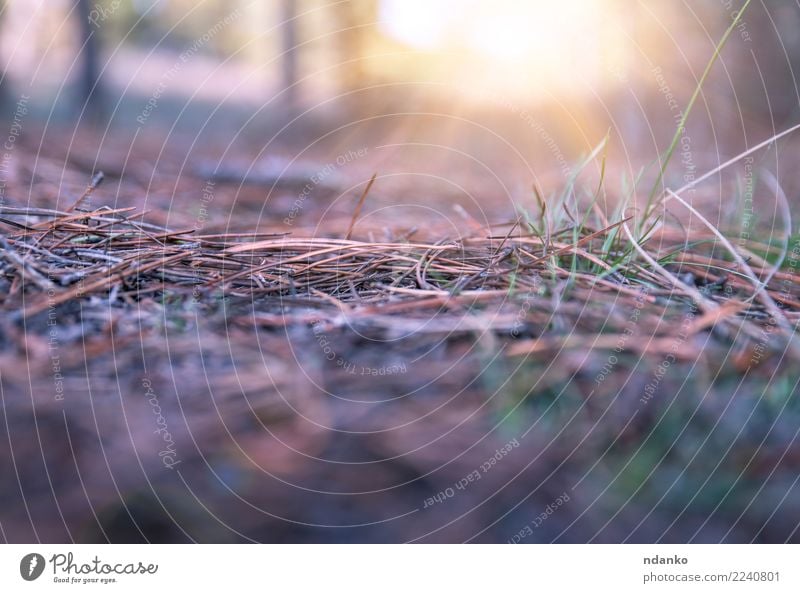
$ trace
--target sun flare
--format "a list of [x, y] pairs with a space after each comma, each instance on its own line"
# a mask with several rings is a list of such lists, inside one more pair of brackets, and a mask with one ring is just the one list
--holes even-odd
[[546, 91], [574, 91], [603, 80], [612, 68], [619, 73], [624, 39], [610, 22], [611, 3], [607, 0], [516, 1], [504, 0], [493, 2], [446, 0], [387, 0], [382, 3], [381, 22], [384, 29], [396, 39], [415, 48], [459, 56], [458, 71], [474, 83], [476, 77], [497, 90], [536, 95]]

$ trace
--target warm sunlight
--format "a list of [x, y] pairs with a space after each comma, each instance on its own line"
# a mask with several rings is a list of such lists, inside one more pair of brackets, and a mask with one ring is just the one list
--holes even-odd
[[625, 37], [607, 14], [612, 10], [611, 2], [601, 0], [562, 0], [558, 2], [539, 0], [528, 2], [505, 0], [490, 3], [452, 0], [385, 0], [381, 5], [381, 24], [390, 35], [402, 42], [419, 49], [459, 55], [461, 59], [457, 61], [457, 78], [465, 77], [474, 85], [476, 77], [482, 82], [476, 91], [490, 84], [495, 90], [537, 96], [556, 91], [580, 91], [605, 79], [612, 68], [618, 73], [622, 68], [621, 59]]

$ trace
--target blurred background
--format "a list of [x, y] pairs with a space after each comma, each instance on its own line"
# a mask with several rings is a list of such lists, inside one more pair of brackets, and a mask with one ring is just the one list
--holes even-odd
[[[383, 151], [378, 167], [396, 159], [414, 168], [431, 158], [419, 144], [441, 145], [434, 160], [477, 171], [487, 164], [507, 182], [517, 181], [529, 188], [531, 173], [545, 186], [562, 184], [571, 164], [588, 153], [610, 132], [609, 155], [630, 179], [665, 151], [681, 114], [717, 44], [742, 3], [731, 0], [692, 2], [597, 0], [528, 1], [384, 0], [325, 1], [307, 0], [235, 0], [228, 2], [165, 0], [4, 0], [0, 14], [1, 113], [13, 121], [17, 102], [24, 96], [30, 120], [68, 128], [93, 126], [106, 144], [111, 134], [118, 145], [129, 147], [135, 136], [178, 135], [193, 153], [219, 157], [232, 145], [258, 158], [288, 149], [341, 153], [343, 147], [406, 145]], [[692, 167], [709, 167], [798, 120], [798, 90], [794, 72], [800, 58], [800, 8], [791, 0], [756, 0], [731, 35], [689, 121], [687, 151]], [[686, 175], [687, 165], [675, 165], [676, 176]]]

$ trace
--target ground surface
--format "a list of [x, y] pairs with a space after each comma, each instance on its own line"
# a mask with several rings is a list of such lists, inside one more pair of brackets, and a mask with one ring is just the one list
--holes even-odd
[[[106, 141], [101, 157], [86, 158], [86, 138], [17, 146], [0, 211], [3, 241], [0, 381], [2, 404], [0, 527], [6, 541], [263, 541], [267, 542], [398, 541], [572, 542], [797, 541], [800, 522], [800, 407], [797, 402], [797, 346], [789, 339], [800, 312], [800, 286], [792, 243], [781, 246], [742, 242], [748, 263], [738, 264], [712, 231], [665, 220], [637, 250], [626, 233], [638, 233], [635, 212], [577, 208], [577, 203], [529, 200], [527, 219], [507, 204], [474, 209], [490, 200], [494, 182], [478, 176], [471, 193], [431, 175], [377, 177], [351, 230], [357, 206], [377, 163], [358, 147], [292, 159], [208, 161], [199, 146], [190, 160], [152, 145], [130, 154]], [[107, 175], [97, 189], [86, 189], [98, 169]], [[757, 291], [748, 271], [769, 285]]]

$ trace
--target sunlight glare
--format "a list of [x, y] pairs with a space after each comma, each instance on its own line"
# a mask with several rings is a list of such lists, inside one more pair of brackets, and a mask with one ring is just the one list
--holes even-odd
[[544, 86], [551, 90], [572, 90], [598, 79], [598, 73], [611, 56], [620, 56], [620, 36], [608, 23], [612, 4], [609, 0], [496, 0], [492, 2], [475, 0], [383, 0], [381, 4], [381, 22], [386, 32], [398, 40], [415, 48], [459, 55], [460, 68], [473, 82], [477, 77], [501, 90], [529, 94]]

